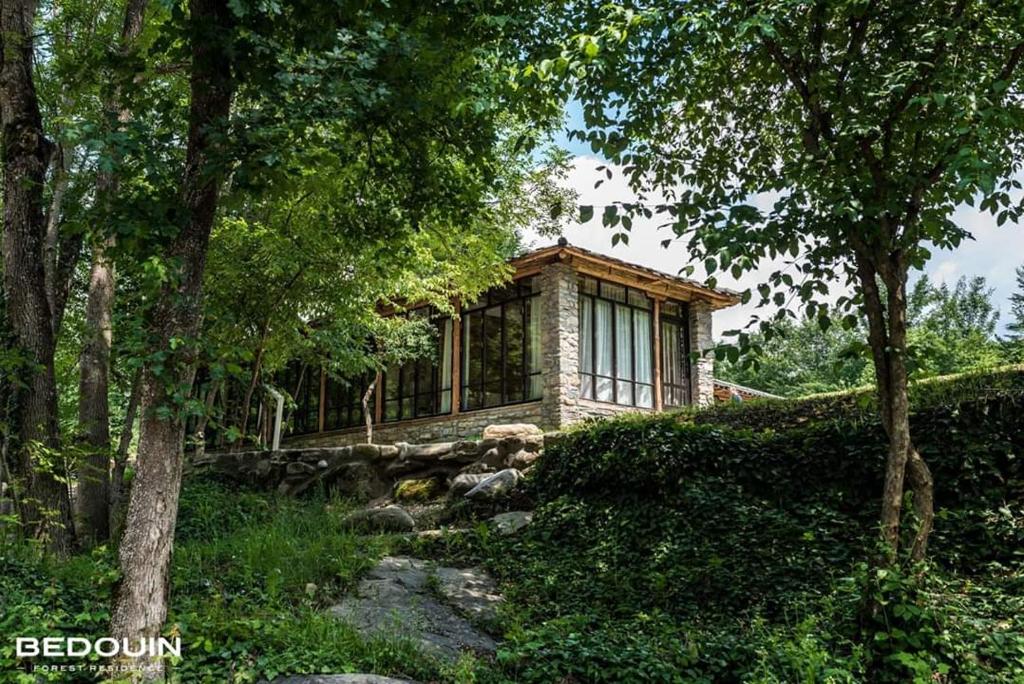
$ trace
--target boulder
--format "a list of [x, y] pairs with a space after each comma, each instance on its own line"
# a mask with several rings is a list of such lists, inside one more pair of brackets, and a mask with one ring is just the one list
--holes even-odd
[[481, 457], [479, 462], [491, 468], [497, 469], [504, 465], [504, 455], [499, 448], [490, 448]]
[[447, 442], [442, 443], [426, 444], [407, 444], [401, 451], [401, 457], [405, 459], [423, 461], [431, 461], [441, 459], [451, 454], [455, 443]]
[[353, 458], [369, 460], [374, 460], [380, 456], [381, 450], [380, 446], [373, 444], [367, 444], [363, 443], [354, 445], [351, 448], [351, 454]]
[[517, 470], [522, 471], [532, 465], [541, 455], [537, 452], [532, 452], [525, 450], [521, 450], [507, 457], [506, 461], [506, 465]]
[[491, 522], [500, 533], [505, 534], [513, 534], [525, 527], [532, 521], [532, 512], [524, 511], [512, 511], [499, 514], [491, 518]]
[[469, 463], [477, 459], [481, 453], [480, 443], [470, 440], [462, 440], [454, 443], [450, 452], [439, 457], [441, 461], [450, 460], [463, 463]]
[[329, 488], [343, 495], [362, 500], [369, 500], [390, 493], [391, 489], [391, 483], [380, 475], [376, 468], [368, 462], [357, 461], [340, 464], [323, 475], [323, 479], [328, 483]]
[[465, 498], [475, 501], [494, 501], [506, 497], [512, 492], [523, 477], [519, 471], [511, 467], [489, 476], [466, 493]]
[[395, 487], [394, 497], [397, 502], [421, 502], [437, 498], [444, 494], [444, 488], [443, 481], [438, 478], [411, 478], [398, 482]]
[[477, 461], [462, 468], [459, 472], [461, 474], [478, 474], [493, 473], [497, 471], [496, 467], [489, 466], [481, 461]]
[[450, 485], [449, 494], [452, 498], [456, 498], [461, 497], [490, 477], [490, 473], [461, 473], [453, 478]]
[[363, 509], [350, 514], [342, 521], [345, 527], [382, 532], [413, 532], [416, 523], [406, 510], [396, 504], [381, 508]]
[[397, 459], [400, 453], [400, 449], [394, 445], [381, 445], [379, 448], [379, 458], [383, 460], [388, 459]]
[[296, 461], [286, 464], [286, 475], [290, 477], [299, 476], [305, 476], [314, 474], [317, 470], [314, 465], [303, 462]]
[[521, 423], [515, 424], [502, 424], [490, 425], [485, 428], [482, 436], [484, 440], [493, 439], [501, 439], [512, 436], [543, 435], [543, 431], [537, 425]]

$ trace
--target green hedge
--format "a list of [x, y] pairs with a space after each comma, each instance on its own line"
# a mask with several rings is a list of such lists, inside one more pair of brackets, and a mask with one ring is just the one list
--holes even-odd
[[[825, 500], [843, 510], [876, 513], [884, 469], [886, 439], [877, 417], [863, 408], [858, 393], [792, 403], [770, 402], [710, 410], [699, 420], [691, 413], [650, 416], [625, 416], [614, 420], [594, 422], [570, 433], [539, 462], [532, 486], [539, 501], [549, 501], [569, 492], [579, 496], [621, 496], [629, 493], [664, 497], [693, 475], [725, 477], [750, 493], [783, 503], [788, 501]], [[976, 375], [915, 388], [916, 403], [911, 416], [913, 440], [935, 474], [937, 507], [953, 509], [963, 504], [1019, 499], [1024, 491], [1024, 371], [1016, 370], [983, 376]], [[740, 427], [746, 415], [753, 428]]]

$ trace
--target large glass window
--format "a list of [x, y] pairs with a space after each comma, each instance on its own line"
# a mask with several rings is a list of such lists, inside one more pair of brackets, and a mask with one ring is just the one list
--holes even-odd
[[541, 398], [540, 323], [540, 302], [534, 277], [528, 277], [515, 282], [506, 287], [492, 290], [462, 311], [462, 408], [469, 410], [533, 400]]
[[581, 396], [587, 399], [649, 408], [654, 406], [652, 314], [653, 301], [642, 292], [623, 286], [581, 276], [579, 281], [580, 301], [580, 358]]
[[685, 304], [669, 301], [662, 305], [660, 314], [661, 326], [662, 382], [663, 405], [665, 408], [682, 406], [689, 403], [689, 357], [687, 327], [687, 312]]
[[386, 422], [443, 414], [451, 412], [452, 378], [452, 320], [448, 317], [442, 317], [429, 309], [421, 308], [409, 313], [414, 316], [431, 316], [436, 329], [437, 343], [436, 353], [430, 357], [416, 360], [400, 366], [389, 367], [382, 377], [383, 413], [382, 420]]
[[[361, 378], [349, 379], [336, 379], [328, 376], [326, 380], [325, 395], [324, 430], [334, 430], [365, 425], [362, 403], [362, 396], [372, 379], [372, 374]], [[371, 415], [373, 411], [373, 403], [371, 399], [370, 409]]]

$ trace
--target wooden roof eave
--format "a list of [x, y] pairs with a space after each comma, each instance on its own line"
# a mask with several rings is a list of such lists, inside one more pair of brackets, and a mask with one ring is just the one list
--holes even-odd
[[675, 299], [683, 301], [703, 300], [710, 304], [714, 310], [734, 305], [740, 301], [738, 295], [705, 287], [666, 275], [662, 275], [642, 267], [635, 267], [617, 260], [612, 260], [569, 247], [556, 246], [533, 252], [513, 262], [516, 269], [516, 278], [537, 272], [546, 264], [556, 262], [567, 263], [579, 272], [601, 279], [643, 290], [654, 297]]

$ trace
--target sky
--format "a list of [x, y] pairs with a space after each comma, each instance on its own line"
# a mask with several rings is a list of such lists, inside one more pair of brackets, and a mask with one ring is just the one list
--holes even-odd
[[[993, 290], [993, 302], [1000, 311], [999, 332], [1004, 332], [1009, 312], [1008, 298], [1016, 287], [1015, 268], [1024, 264], [1024, 225], [1008, 222], [997, 228], [994, 216], [963, 205], [955, 212], [954, 221], [972, 233], [974, 239], [963, 243], [955, 250], [934, 250], [925, 272], [935, 281], [953, 284], [960, 276], [983, 275]], [[651, 220], [634, 219], [628, 245], [611, 246], [612, 231], [603, 227], [597, 210], [594, 220], [582, 225], [573, 222], [562, 234], [571, 244], [673, 274], [692, 263], [696, 268], [693, 278], [702, 278], [706, 275], [699, 264], [689, 259], [684, 246], [678, 243], [663, 248], [660, 241], [672, 237], [669, 231], [659, 231], [656, 226], [665, 220], [656, 216]], [[596, 181], [606, 176], [595, 168], [608, 162], [594, 155], [587, 146], [562, 134], [555, 142], [575, 156], [567, 182], [579, 195], [580, 205], [604, 205], [620, 201], [632, 201], [634, 197], [620, 174], [615, 173], [598, 188], [593, 187]], [[751, 305], [740, 305], [715, 313], [715, 336], [726, 330], [740, 328], [747, 324], [754, 313], [765, 314]], [[746, 274], [737, 282], [726, 274], [719, 274], [719, 286], [740, 290], [755, 286], [776, 268], [774, 264], [764, 264], [760, 269]], [[567, 127], [583, 127], [578, 108], [571, 106]], [[534, 248], [551, 243], [552, 239], [533, 236], [527, 239]]]

